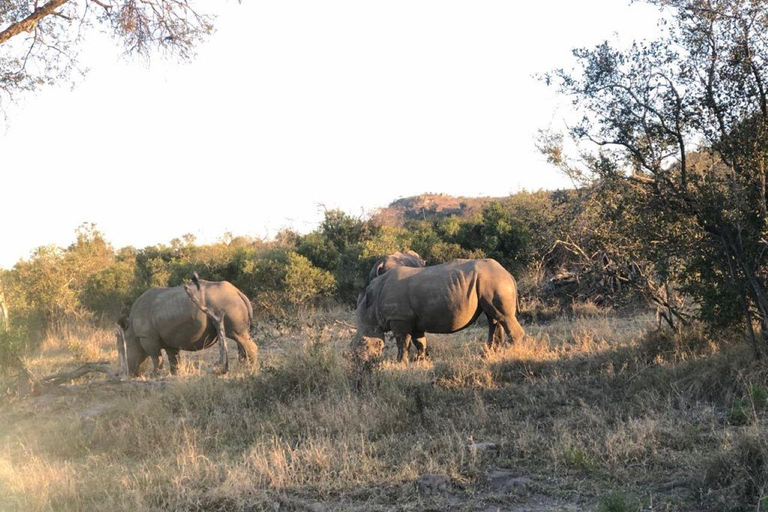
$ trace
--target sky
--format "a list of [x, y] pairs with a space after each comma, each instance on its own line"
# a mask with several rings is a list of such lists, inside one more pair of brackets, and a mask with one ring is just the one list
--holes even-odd
[[200, 6], [218, 9], [215, 34], [198, 48], [198, 55], [187, 64], [160, 58], [127, 61], [110, 41], [96, 34], [88, 38], [79, 63], [91, 71], [73, 87], [48, 87], [19, 99], [7, 111], [6, 126], [0, 126], [0, 217], [3, 221], [0, 249], [0, 268], [9, 268], [41, 245], [69, 246], [79, 225], [93, 222], [115, 247], [154, 245], [191, 233], [202, 243], [215, 241], [228, 232], [237, 236], [270, 237], [285, 227], [304, 232], [316, 228], [325, 208], [339, 208], [355, 216], [365, 216], [401, 197], [430, 193], [470, 196], [503, 196], [520, 191], [569, 187], [569, 181], [543, 159], [534, 146], [537, 129], [564, 129], [569, 103], [535, 76], [574, 63], [570, 50], [611, 40], [623, 43], [656, 35], [658, 12], [649, 6], [617, 0], [539, 0], [535, 2], [426, 0], [372, 2], [367, 0], [245, 0], [238, 2], [200, 2]]

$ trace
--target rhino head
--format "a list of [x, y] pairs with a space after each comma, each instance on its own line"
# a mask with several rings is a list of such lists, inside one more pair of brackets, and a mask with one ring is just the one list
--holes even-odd
[[119, 321], [116, 330], [116, 345], [121, 377], [133, 376], [137, 376], [141, 373], [143, 364], [147, 357], [146, 353], [138, 342], [133, 334], [132, 329], [125, 323]]
[[356, 313], [357, 319], [357, 332], [352, 343], [353, 351], [361, 351], [367, 354], [371, 357], [380, 357], [384, 348], [384, 331], [376, 321], [375, 312], [371, 299], [371, 293], [368, 291], [362, 293], [358, 296]]

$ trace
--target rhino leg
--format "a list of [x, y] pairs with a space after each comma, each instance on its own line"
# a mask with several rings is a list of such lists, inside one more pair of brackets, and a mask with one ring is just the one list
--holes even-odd
[[510, 343], [517, 343], [522, 341], [525, 335], [525, 331], [516, 319], [517, 318], [513, 317], [502, 324], [506, 332], [510, 339]]
[[237, 342], [239, 361], [246, 361], [250, 364], [255, 364], [257, 360], [258, 348], [248, 332], [238, 333], [231, 332], [227, 336], [233, 339]]
[[145, 353], [150, 357], [153, 363], [153, 370], [156, 375], [162, 368], [163, 362], [161, 351], [161, 344], [159, 339], [155, 337], [139, 337], [140, 344]]
[[[525, 334], [523, 329], [517, 320], [515, 315], [516, 309], [516, 295], [495, 295], [490, 299], [480, 296], [480, 307], [487, 316], [489, 323], [489, 336], [488, 341], [489, 347], [492, 347], [496, 341], [501, 342], [504, 340], [503, 334], [506, 333], [509, 337], [512, 343], [517, 342], [522, 340]], [[503, 328], [503, 332], [499, 329], [499, 325]]]
[[153, 365], [153, 372], [155, 375], [160, 373], [160, 372], [163, 368], [163, 358], [161, 353], [159, 353], [155, 355], [150, 355]]
[[178, 373], [178, 369], [180, 361], [180, 352], [178, 348], [165, 348], [166, 353], [168, 358], [170, 370], [171, 374], [175, 375]]
[[136, 343], [128, 344], [127, 351], [128, 370], [131, 376], [137, 377], [143, 373], [147, 356], [143, 349]]
[[412, 337], [412, 341], [417, 350], [417, 360], [424, 360], [428, 358], [429, 354], [427, 346], [427, 341], [424, 333], [414, 333]]
[[494, 319], [487, 315], [489, 327], [487, 343], [489, 348], [492, 349], [496, 347], [501, 344], [504, 340], [504, 330], [501, 325], [500, 322]]
[[402, 362], [407, 361], [408, 350], [410, 346], [412, 338], [410, 334], [395, 334], [397, 345], [398, 350], [397, 361]]

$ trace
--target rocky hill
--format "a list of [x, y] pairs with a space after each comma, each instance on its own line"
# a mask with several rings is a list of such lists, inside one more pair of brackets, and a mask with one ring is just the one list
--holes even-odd
[[427, 193], [419, 195], [397, 199], [386, 207], [379, 210], [375, 216], [382, 224], [395, 225], [402, 225], [403, 221], [409, 219], [443, 217], [453, 215], [468, 217], [480, 212], [484, 205], [493, 201], [503, 201], [507, 197], [458, 197], [442, 194], [433, 194]]

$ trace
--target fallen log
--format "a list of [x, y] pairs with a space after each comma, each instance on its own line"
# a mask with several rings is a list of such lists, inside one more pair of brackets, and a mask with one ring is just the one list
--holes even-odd
[[104, 360], [99, 362], [88, 362], [83, 364], [75, 370], [53, 374], [40, 379], [39, 383], [44, 386], [49, 385], [59, 385], [91, 373], [102, 373], [106, 374], [109, 380], [117, 380], [117, 378], [110, 368], [110, 363]]

